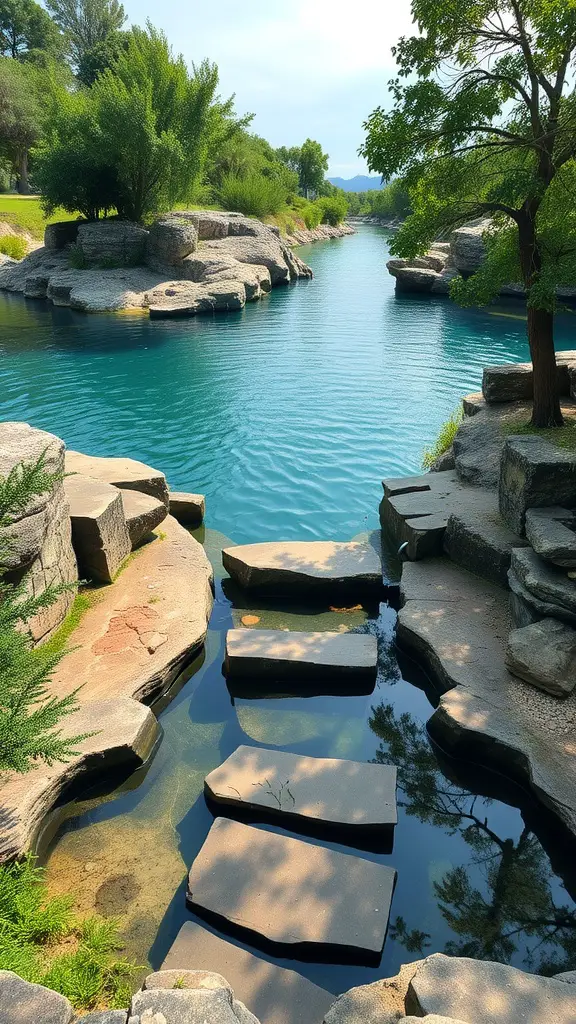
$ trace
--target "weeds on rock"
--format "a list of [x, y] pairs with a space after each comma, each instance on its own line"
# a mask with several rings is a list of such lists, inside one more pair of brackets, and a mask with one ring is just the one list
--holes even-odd
[[462, 422], [463, 416], [463, 411], [460, 407], [452, 413], [448, 420], [443, 423], [436, 439], [432, 446], [424, 450], [422, 458], [422, 469], [430, 469], [434, 462], [450, 448], [453, 443], [456, 434]]
[[44, 869], [36, 865], [35, 858], [29, 856], [20, 862], [0, 866], [0, 969], [13, 971], [28, 981], [42, 984], [66, 996], [76, 1008], [89, 1010], [99, 1006], [124, 1007], [130, 1002], [131, 982], [137, 966], [125, 958], [116, 957], [122, 945], [116, 920], [94, 916], [78, 922], [74, 917], [72, 896], [48, 896]]

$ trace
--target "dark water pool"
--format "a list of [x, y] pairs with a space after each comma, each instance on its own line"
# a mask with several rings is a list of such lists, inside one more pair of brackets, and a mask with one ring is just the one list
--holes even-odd
[[[397, 299], [386, 271], [387, 236], [377, 228], [362, 228], [357, 235], [300, 252], [315, 269], [314, 281], [276, 292], [240, 314], [176, 323], [151, 322], [141, 317], [88, 316], [0, 295], [0, 379], [3, 418], [24, 419], [61, 435], [69, 445], [95, 454], [128, 454], [164, 469], [173, 487], [203, 491], [208, 499], [207, 529], [200, 534], [219, 574], [220, 551], [227, 538], [237, 542], [286, 538], [348, 538], [376, 527], [381, 477], [417, 471], [424, 447], [464, 393], [478, 388], [484, 364], [527, 358], [522, 308], [513, 304], [487, 311], [461, 311], [443, 300]], [[225, 631], [245, 613], [248, 605], [218, 578], [214, 613], [205, 653], [190, 670], [188, 681], [161, 714], [164, 738], [152, 765], [114, 792], [88, 794], [67, 809], [47, 861], [53, 889], [73, 889], [80, 907], [120, 916], [132, 955], [157, 967], [186, 917], [183, 880], [212, 820], [201, 795], [204, 775], [243, 742], [320, 755], [393, 761], [400, 768], [400, 816], [392, 854], [358, 853], [394, 865], [399, 872], [385, 952], [379, 969], [303, 964], [296, 968], [334, 991], [394, 972], [400, 963], [434, 950], [502, 960], [534, 971], [575, 967], [576, 927], [568, 853], [527, 799], [500, 780], [447, 764], [429, 743], [423, 726], [432, 709], [424, 690], [403, 678], [390, 645], [392, 611], [337, 612], [315, 608], [255, 608], [263, 627], [376, 629], [382, 638], [379, 683], [372, 696], [242, 700], [231, 701], [220, 670]], [[574, 347], [574, 319], [568, 316], [558, 324], [559, 347]]]

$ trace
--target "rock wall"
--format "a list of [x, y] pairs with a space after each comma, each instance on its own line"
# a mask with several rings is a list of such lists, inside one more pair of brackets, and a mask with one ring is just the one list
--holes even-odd
[[[49, 585], [76, 583], [78, 578], [76, 560], [72, 546], [69, 510], [62, 478], [54, 484], [50, 492], [34, 497], [5, 533], [9, 546], [0, 556], [13, 582], [25, 578], [27, 591], [36, 596], [42, 594]], [[5, 478], [18, 464], [35, 462], [44, 453], [46, 469], [49, 473], [64, 474], [64, 443], [53, 435], [20, 422], [0, 423], [0, 474]], [[51, 632], [61, 624], [73, 602], [76, 591], [70, 589], [60, 595], [54, 603], [40, 612], [28, 625], [35, 642], [47, 638]]]

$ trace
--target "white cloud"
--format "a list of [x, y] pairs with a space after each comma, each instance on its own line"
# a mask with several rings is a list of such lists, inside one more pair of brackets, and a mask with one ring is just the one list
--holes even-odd
[[260, 0], [220, 0], [202, 5], [184, 0], [124, 0], [131, 21], [142, 24], [147, 18], [164, 30], [176, 51], [181, 51], [189, 62], [208, 57], [218, 63], [223, 94], [236, 93], [237, 110], [256, 113], [253, 128], [276, 145], [298, 143], [308, 136], [318, 138], [331, 156], [331, 172], [348, 176], [366, 169], [356, 153], [363, 137], [362, 123], [374, 107], [387, 100], [386, 83], [395, 70], [390, 50], [401, 34], [411, 31], [410, 0], [364, 0], [358, 8], [328, 0], [295, 0], [289, 4]]

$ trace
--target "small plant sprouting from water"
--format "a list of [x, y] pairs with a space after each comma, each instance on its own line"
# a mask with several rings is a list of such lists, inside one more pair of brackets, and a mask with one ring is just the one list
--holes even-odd
[[456, 434], [462, 422], [463, 416], [463, 411], [460, 407], [452, 413], [448, 420], [443, 423], [436, 439], [432, 446], [424, 450], [422, 458], [422, 468], [426, 469], [430, 469], [434, 462], [450, 448], [453, 443]]
[[269, 779], [265, 778], [264, 782], [258, 782], [251, 784], [255, 787], [260, 787], [270, 796], [275, 800], [278, 805], [279, 810], [287, 809], [283, 807], [285, 797], [289, 798], [292, 802], [292, 807], [295, 807], [295, 799], [289, 787], [290, 780], [286, 780], [286, 783], [281, 783], [277, 791], [273, 787]]

